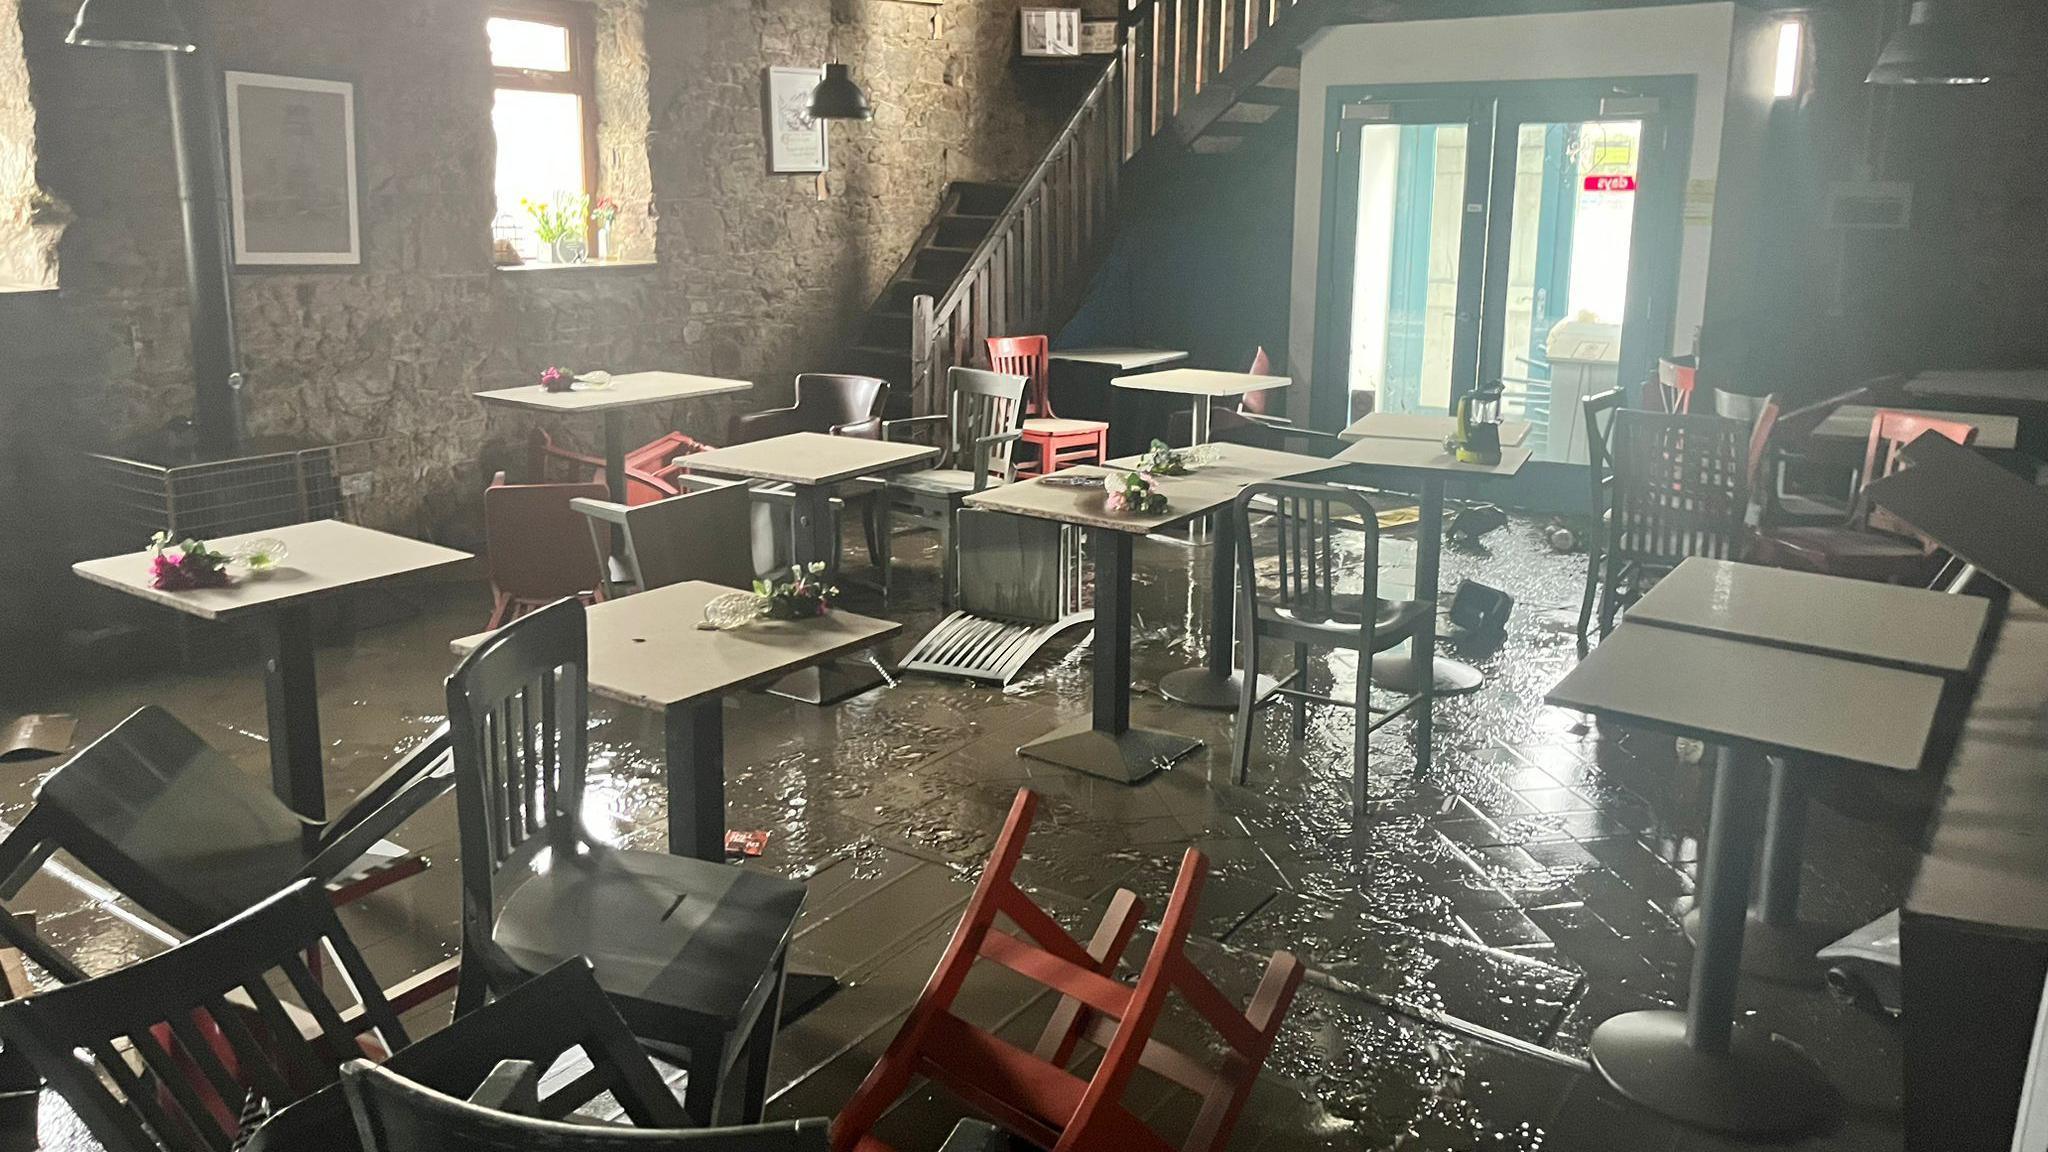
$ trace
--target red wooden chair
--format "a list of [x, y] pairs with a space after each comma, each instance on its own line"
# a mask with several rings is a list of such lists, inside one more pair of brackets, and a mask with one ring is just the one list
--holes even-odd
[[1102, 421], [1061, 419], [1052, 409], [1049, 393], [1049, 344], [1045, 335], [990, 337], [987, 342], [991, 370], [1003, 374], [1027, 377], [1025, 418], [1022, 428], [1023, 454], [1017, 465], [1019, 477], [1047, 474], [1075, 464], [1102, 463], [1108, 459], [1107, 438], [1110, 424]]
[[575, 499], [608, 500], [608, 488], [602, 481], [588, 483], [511, 485], [499, 471], [485, 494], [487, 561], [494, 601], [488, 628], [496, 629], [518, 616], [569, 595], [590, 602], [603, 600], [604, 560], [593, 543], [587, 520], [570, 505]]
[[1917, 583], [1932, 578], [1936, 566], [1932, 545], [1912, 535], [1904, 526], [1873, 507], [1861, 492], [1872, 482], [1898, 470], [1901, 448], [1930, 431], [1965, 447], [1974, 443], [1978, 429], [1966, 421], [1935, 418], [1882, 408], [1873, 416], [1863, 464], [1858, 496], [1846, 523], [1828, 526], [1790, 526], [1765, 529], [1758, 537], [1755, 554], [1762, 562], [1861, 579]]
[[[625, 454], [628, 505], [639, 505], [677, 495], [681, 491], [672, 479], [678, 468], [673, 462], [677, 457], [709, 447], [681, 433], [672, 431]], [[569, 450], [558, 445], [545, 430], [535, 429], [529, 441], [529, 473], [540, 482], [549, 482], [560, 476], [588, 476], [601, 483], [605, 478], [605, 462], [598, 457]]]
[[[1020, 789], [988, 865], [932, 978], [886, 1052], [832, 1125], [833, 1152], [890, 1152], [871, 1129], [917, 1077], [928, 1077], [1024, 1139], [1052, 1152], [1164, 1152], [1172, 1147], [1122, 1104], [1124, 1093], [1141, 1066], [1196, 1093], [1202, 1101], [1184, 1152], [1211, 1152], [1224, 1146], [1304, 975], [1292, 953], [1275, 953], [1247, 1009], [1235, 1007], [1187, 958], [1184, 949], [1208, 866], [1201, 852], [1188, 849], [1153, 946], [1135, 986], [1116, 979], [1114, 970], [1143, 910], [1134, 894], [1120, 890], [1085, 948], [1028, 898], [1012, 879], [1038, 799]], [[1024, 1050], [952, 1014], [952, 1005], [974, 963], [985, 958], [1063, 995], [1033, 1051]], [[1227, 1052], [1216, 1069], [1151, 1038], [1169, 991], [1176, 991], [1221, 1036]], [[1086, 1079], [1066, 1069], [1080, 1040], [1103, 1050], [1100, 1061]], [[994, 926], [1000, 912], [1021, 934]]]

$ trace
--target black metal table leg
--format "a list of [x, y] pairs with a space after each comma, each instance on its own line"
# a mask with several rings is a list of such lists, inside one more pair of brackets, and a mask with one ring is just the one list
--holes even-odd
[[1200, 740], [1164, 732], [1132, 728], [1129, 723], [1131, 671], [1130, 653], [1132, 538], [1128, 533], [1099, 529], [1090, 531], [1090, 548], [1095, 570], [1095, 616], [1093, 650], [1091, 718], [1067, 724], [1019, 748], [1020, 755], [1121, 782], [1135, 783], [1161, 770], [1201, 746]]
[[324, 758], [321, 739], [311, 610], [309, 604], [288, 604], [267, 615], [261, 636], [272, 781], [275, 794], [292, 809], [311, 820], [325, 821]]
[[[1756, 885], [1756, 899], [1748, 914], [1741, 965], [1742, 973], [1779, 983], [1817, 987], [1824, 979], [1826, 967], [1815, 954], [1847, 933], [1853, 926], [1814, 923], [1800, 920], [1798, 913], [1808, 800], [1798, 765], [1772, 757], [1760, 870]], [[1683, 918], [1688, 937], [1698, 941], [1700, 917], [1697, 907]]]
[[1787, 1137], [1823, 1129], [1839, 1119], [1840, 1100], [1813, 1060], [1789, 1040], [1735, 1025], [1736, 999], [1754, 854], [1762, 817], [1765, 768], [1761, 754], [1723, 747], [1719, 753], [1700, 893], [1701, 933], [1686, 1012], [1652, 1011], [1626, 1013], [1606, 1020], [1594, 1031], [1588, 1048], [1595, 1067], [1621, 1094], [1658, 1112], [1699, 1128], [1754, 1137]]
[[[799, 566], [821, 561], [827, 566], [826, 581], [836, 583], [839, 549], [838, 526], [831, 507], [832, 489], [815, 486], [795, 486], [792, 505], [793, 558]], [[876, 669], [834, 661], [800, 671], [776, 682], [768, 691], [776, 695], [816, 705], [831, 704], [866, 691], [886, 681]]]
[[605, 474], [611, 501], [626, 504], [628, 496], [624, 457], [625, 453], [623, 424], [624, 412], [619, 409], [610, 409], [603, 412], [603, 427]]
[[[1211, 514], [1210, 633], [1208, 638], [1205, 664], [1172, 672], [1160, 680], [1160, 693], [1170, 700], [1193, 707], [1223, 711], [1236, 709], [1243, 675], [1234, 668], [1236, 587], [1235, 514], [1233, 505], [1224, 505]], [[1258, 690], [1261, 699], [1279, 687], [1278, 679], [1260, 674]]]

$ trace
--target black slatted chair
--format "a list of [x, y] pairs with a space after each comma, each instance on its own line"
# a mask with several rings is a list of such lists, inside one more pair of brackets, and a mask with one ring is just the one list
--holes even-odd
[[1623, 405], [1623, 389], [1613, 388], [1583, 398], [1581, 406], [1586, 438], [1593, 525], [1586, 538], [1587, 574], [1576, 632], [1581, 651], [1587, 646], [1593, 611], [1601, 586], [1603, 564], [1611, 549], [1612, 516], [1611, 507], [1614, 476], [1611, 454], [1611, 431], [1615, 412]]
[[535, 1116], [534, 1102], [541, 1071], [533, 1061], [508, 1061], [500, 1064], [480, 1090], [463, 1099], [420, 1084], [387, 1067], [355, 1060], [343, 1068], [343, 1080], [364, 1152], [656, 1152], [825, 1152], [829, 1147], [829, 1121], [819, 1118], [742, 1127], [657, 1130], [595, 1127]]
[[[323, 825], [300, 816], [163, 708], [150, 706], [139, 709], [62, 765], [42, 786], [28, 814], [0, 842], [0, 896], [11, 900], [52, 854], [60, 849], [152, 916], [187, 936], [209, 930], [302, 878], [323, 884], [337, 905], [351, 902], [426, 868], [425, 859], [414, 854], [364, 866], [365, 853], [454, 785], [447, 727], [443, 725], [362, 793], [346, 811]], [[75, 982], [87, 976], [71, 959], [56, 952], [22, 919], [0, 907], [0, 935], [62, 981]], [[387, 991], [402, 1012], [454, 986], [453, 964], [428, 970]]]
[[[763, 1105], [789, 943], [806, 894], [800, 882], [665, 853], [613, 849], [593, 841], [583, 828], [582, 805], [587, 748], [586, 628], [583, 605], [567, 599], [528, 615], [492, 635], [458, 665], [447, 684], [463, 856], [462, 979], [456, 1010], [459, 1017], [569, 958], [587, 956], [601, 985], [638, 1037], [686, 1062], [690, 1072], [686, 1105], [697, 1124], [758, 1121]], [[736, 1111], [724, 1089], [741, 1086]]]

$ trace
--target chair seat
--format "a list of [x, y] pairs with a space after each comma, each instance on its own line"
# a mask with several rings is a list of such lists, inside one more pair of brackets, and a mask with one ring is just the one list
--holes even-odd
[[974, 473], [968, 470], [952, 469], [929, 469], [892, 475], [888, 480], [889, 486], [914, 492], [944, 495], [964, 495], [972, 492], [974, 488]]
[[1109, 428], [1109, 423], [1101, 421], [1054, 418], [1030, 418], [1023, 421], [1022, 429], [1026, 437], [1041, 436], [1089, 435], [1105, 431]]
[[[1261, 604], [1257, 611], [1262, 631], [1288, 639], [1296, 638], [1337, 647], [1353, 647], [1360, 623], [1360, 596], [1340, 594], [1334, 598], [1333, 611], [1328, 619], [1308, 619], [1272, 605]], [[1390, 601], [1379, 598], [1374, 621], [1374, 652], [1384, 651], [1409, 639], [1419, 625], [1434, 608], [1434, 603], [1422, 601]]]
[[[664, 853], [594, 849], [572, 861], [556, 861], [521, 884], [506, 901], [493, 930], [493, 939], [524, 972], [537, 975], [580, 955], [592, 961], [600, 985], [613, 997], [635, 1002], [657, 1015], [675, 1009], [699, 1020], [736, 1023], [791, 937], [807, 891], [801, 883], [744, 869]], [[621, 1005], [629, 1020], [649, 1014]]]
[[1880, 580], [1906, 579], [1916, 582], [1933, 576], [1939, 561], [1916, 542], [1876, 533], [1859, 531], [1841, 526], [1824, 527], [1789, 527], [1776, 529], [1759, 538], [1756, 548], [1759, 561], [1847, 577]]

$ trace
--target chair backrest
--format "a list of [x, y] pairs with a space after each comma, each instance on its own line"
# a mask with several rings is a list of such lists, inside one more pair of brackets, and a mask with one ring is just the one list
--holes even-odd
[[602, 551], [593, 541], [584, 518], [571, 507], [572, 499], [609, 499], [609, 492], [603, 483], [513, 485], [502, 482], [502, 475], [485, 492], [485, 519], [489, 576], [494, 589], [523, 601], [544, 601], [591, 592], [602, 587], [604, 573]]
[[879, 436], [879, 420], [874, 409], [886, 388], [886, 381], [872, 376], [837, 373], [801, 373], [795, 378], [793, 402], [789, 407], [741, 414], [732, 419], [728, 439], [735, 444], [799, 432], [829, 433], [838, 430], [870, 437]]
[[1750, 434], [1747, 452], [1745, 474], [1747, 487], [1753, 498], [1767, 491], [1770, 485], [1769, 478], [1765, 474], [1770, 445], [1780, 417], [1780, 407], [1776, 394], [1766, 395], [1760, 406]]
[[581, 805], [587, 758], [587, 629], [583, 605], [564, 599], [523, 617], [489, 635], [459, 663], [445, 684], [455, 770], [463, 896], [462, 918], [465, 964], [477, 956], [496, 985], [517, 982], [517, 970], [490, 940], [495, 918], [495, 879], [501, 868], [523, 867], [544, 847], [566, 858], [582, 842]]
[[[1260, 390], [1243, 394], [1238, 401], [1238, 410], [1257, 415], [1269, 415], [1270, 398], [1273, 390]], [[1262, 344], [1256, 348], [1254, 356], [1247, 370], [1249, 374], [1262, 376], [1271, 374], [1271, 360]]]
[[1946, 419], [1909, 412], [1881, 408], [1873, 416], [1864, 459], [1856, 505], [1852, 510], [1851, 523], [1897, 532], [1907, 531], [1903, 523], [1888, 515], [1874, 514], [1869, 502], [1863, 497], [1862, 490], [1874, 481], [1893, 474], [1901, 464], [1901, 449], [1924, 434], [1933, 433], [1965, 448], [1975, 443], [1978, 427], [1964, 420]]
[[1583, 419], [1594, 515], [1598, 516], [1609, 504], [1614, 471], [1611, 457], [1613, 417], [1623, 405], [1625, 396], [1623, 388], [1616, 387], [1586, 396], [1581, 400], [1581, 414]]
[[1028, 382], [1025, 400], [1025, 415], [1033, 417], [1054, 418], [1057, 414], [1051, 409], [1049, 391], [1049, 341], [1046, 335], [988, 337], [987, 344], [990, 371], [998, 373], [1025, 377]]
[[1010, 436], [1018, 431], [1024, 417], [1024, 394], [1029, 382], [1024, 376], [958, 366], [948, 369], [948, 386], [951, 402], [948, 454], [953, 466], [977, 473], [976, 489], [1013, 480], [1014, 439], [992, 440], [988, 438]]
[[[239, 1144], [242, 1116], [284, 1107], [336, 1082], [341, 1063], [364, 1055], [367, 1040], [379, 1055], [405, 1047], [409, 1038], [356, 948], [341, 927], [324, 886], [308, 878], [242, 914], [166, 952], [92, 980], [0, 1006], [0, 1035], [25, 1054], [110, 1152], [225, 1152]], [[305, 964], [306, 953], [325, 946], [357, 994], [358, 1006], [333, 1000]], [[289, 1009], [277, 991], [287, 985], [297, 1004]]]
[[[343, 1067], [343, 1082], [365, 1152], [656, 1152], [824, 1152], [828, 1147], [828, 1122], [819, 1118], [739, 1127], [704, 1129], [682, 1128], [653, 1129], [573, 1123], [521, 1114], [526, 1097], [541, 1070], [531, 1062], [506, 1062], [489, 1088], [494, 1107], [479, 1099], [465, 1100], [434, 1090], [387, 1068], [358, 1060]], [[497, 1094], [509, 1090], [509, 1101]]]
[[756, 574], [753, 533], [752, 497], [748, 485], [733, 483], [704, 483], [690, 477], [694, 489], [663, 500], [627, 507], [601, 501], [577, 500], [574, 506], [588, 517], [592, 538], [602, 546], [609, 524], [618, 524], [624, 532], [624, 550], [630, 577], [639, 590], [646, 591], [694, 579], [740, 588], [750, 588]]
[[1612, 495], [1613, 547], [1621, 559], [1671, 564], [1688, 556], [1733, 558], [1739, 555], [1746, 532], [1747, 491], [1745, 481], [1747, 427], [1734, 420], [1708, 415], [1682, 415], [1623, 409], [1615, 415], [1612, 457], [1616, 476]]
[[[1154, 942], [1135, 986], [1116, 979], [1117, 965], [1143, 911], [1135, 894], [1120, 890], [1086, 945], [1069, 934], [1014, 882], [1037, 802], [1034, 793], [1020, 790], [976, 889], [934, 974], [896, 1037], [833, 1124], [832, 1148], [852, 1152], [917, 1076], [929, 1076], [1028, 1141], [1056, 1152], [1114, 1148], [1136, 1152], [1162, 1152], [1170, 1146], [1125, 1106], [1122, 1096], [1141, 1066], [1197, 1094], [1202, 1101], [1183, 1149], [1204, 1152], [1223, 1147], [1305, 972], [1291, 953], [1275, 953], [1248, 1007], [1240, 1010], [1197, 969], [1184, 952], [1209, 865], [1201, 852], [1188, 848]], [[1032, 1052], [1025, 1052], [952, 1014], [952, 1007], [977, 959], [994, 962], [1062, 996]], [[1153, 1038], [1168, 993], [1175, 992], [1222, 1038], [1225, 1056], [1217, 1068]], [[1103, 1051], [1100, 1060], [1084, 1080], [1066, 1069], [1082, 1040]], [[1000, 914], [1019, 930], [1014, 934], [995, 925]]]
[[[1379, 539], [1377, 515], [1360, 491], [1337, 485], [1274, 480], [1249, 486], [1236, 497], [1239, 594], [1245, 619], [1254, 620], [1260, 602], [1303, 622], [1325, 622], [1339, 615], [1337, 581], [1355, 565], [1363, 568], [1362, 604], [1371, 605], [1376, 597]], [[1270, 535], [1252, 531], [1257, 520], [1254, 504], [1270, 508]], [[1369, 653], [1375, 612], [1360, 611], [1362, 638]], [[1276, 580], [1263, 588], [1258, 578], [1261, 565], [1274, 569]]]

